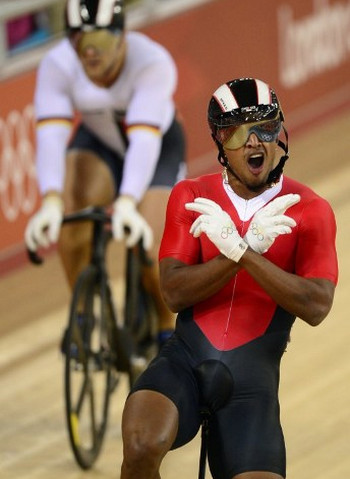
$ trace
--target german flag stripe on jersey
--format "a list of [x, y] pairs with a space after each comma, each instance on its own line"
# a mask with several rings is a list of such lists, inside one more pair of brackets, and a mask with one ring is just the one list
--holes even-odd
[[151, 132], [157, 135], [160, 135], [161, 133], [160, 129], [158, 126], [142, 124], [131, 124], [133, 125], [128, 125], [126, 129], [127, 133], [130, 133], [136, 130], [143, 130]]
[[73, 119], [71, 118], [57, 117], [55, 118], [48, 118], [38, 119], [36, 123], [37, 127], [39, 128], [43, 126], [50, 125], [59, 125], [66, 126], [70, 128], [71, 127], [73, 123]]

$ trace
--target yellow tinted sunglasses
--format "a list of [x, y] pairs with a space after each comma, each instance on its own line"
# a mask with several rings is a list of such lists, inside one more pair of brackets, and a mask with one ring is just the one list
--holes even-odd
[[272, 142], [277, 140], [282, 126], [280, 119], [269, 120], [253, 123], [246, 123], [241, 125], [229, 127], [221, 130], [222, 142], [225, 149], [234, 150], [240, 148], [245, 145], [251, 133], [255, 133], [258, 138], [263, 142]]
[[117, 35], [107, 29], [101, 29], [88, 32], [78, 32], [74, 33], [70, 36], [70, 40], [73, 46], [78, 53], [82, 53], [87, 47], [93, 48], [99, 51], [109, 51], [113, 49], [117, 46], [121, 39], [121, 35]]

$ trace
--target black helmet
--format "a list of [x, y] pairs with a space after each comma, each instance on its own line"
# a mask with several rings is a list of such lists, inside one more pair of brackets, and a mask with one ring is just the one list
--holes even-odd
[[80, 31], [90, 31], [98, 29], [106, 28], [116, 32], [122, 32], [124, 29], [125, 14], [124, 9], [124, 0], [67, 0], [65, 13], [66, 19], [66, 27], [69, 32]]
[[250, 78], [240, 78], [225, 83], [218, 88], [213, 94], [208, 107], [208, 121], [212, 136], [219, 150], [219, 154], [218, 158], [221, 164], [227, 167], [228, 163], [224, 150], [220, 130], [249, 123], [256, 123], [271, 120], [277, 120], [280, 130], [282, 126], [287, 138], [286, 144], [278, 139], [278, 145], [284, 150], [285, 154], [280, 160], [279, 164], [271, 172], [269, 176], [268, 183], [272, 183], [278, 180], [282, 172], [285, 162], [288, 158], [288, 138], [287, 133], [282, 124], [284, 120], [283, 113], [279, 101], [275, 92], [270, 86], [261, 80]]
[[214, 93], [210, 101], [208, 111], [208, 121], [212, 132], [216, 134], [217, 130], [221, 128], [266, 120], [274, 119], [279, 116], [283, 122], [283, 114], [277, 97], [273, 89], [263, 81], [251, 78], [242, 78], [230, 81], [220, 86]]

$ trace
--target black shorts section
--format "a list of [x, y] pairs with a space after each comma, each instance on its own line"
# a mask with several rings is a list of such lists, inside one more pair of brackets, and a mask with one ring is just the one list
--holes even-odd
[[[288, 332], [274, 332], [263, 336], [231, 351], [218, 351], [206, 339], [195, 323], [192, 321], [187, 324], [184, 331], [178, 323], [176, 332], [147, 370], [139, 379], [133, 390], [146, 389], [155, 390], [170, 398], [177, 405], [180, 420], [178, 434], [173, 448], [179, 447], [192, 439], [198, 430], [200, 418], [201, 392], [195, 371], [198, 366], [208, 359], [223, 362], [230, 370], [234, 384], [233, 392], [224, 406], [211, 415], [209, 430], [209, 441], [208, 456], [211, 473], [214, 479], [230, 479], [236, 474], [257, 470], [273, 472], [285, 478], [286, 466], [285, 444], [281, 426], [278, 396], [280, 360], [288, 339]], [[187, 326], [191, 330], [188, 336]]]
[[181, 179], [186, 175], [186, 146], [185, 135], [181, 123], [175, 119], [163, 138], [162, 146], [156, 170], [150, 186], [153, 187], [172, 187]]
[[147, 389], [156, 391], [168, 397], [177, 407], [179, 411], [179, 431], [172, 449], [182, 446], [192, 440], [198, 432], [201, 423], [199, 408], [199, 392], [194, 372], [191, 361], [182, 342], [174, 334], [171, 339], [163, 347], [161, 352], [150, 364], [146, 371], [139, 377], [131, 391], [131, 393], [138, 390]]
[[[168, 130], [163, 137], [161, 151], [157, 165], [150, 187], [173, 187], [179, 179], [182, 179], [186, 172], [185, 158], [186, 154], [186, 145], [184, 132], [181, 124], [175, 119]], [[110, 148], [97, 137], [84, 125], [80, 124], [75, 133], [68, 146], [67, 150], [78, 149], [92, 151], [103, 161], [107, 164], [111, 171], [115, 184], [117, 194], [121, 183], [123, 171], [123, 157]]]
[[290, 331], [295, 321], [295, 316], [287, 312], [279, 306], [277, 305], [276, 310], [270, 323], [266, 331], [267, 334], [272, 332], [283, 331]]
[[80, 124], [69, 144], [67, 150], [86, 150], [95, 153], [97, 157], [104, 161], [108, 166], [114, 179], [116, 192], [118, 191], [121, 183], [123, 168], [123, 157], [111, 149], [98, 138], [86, 127], [82, 124]]

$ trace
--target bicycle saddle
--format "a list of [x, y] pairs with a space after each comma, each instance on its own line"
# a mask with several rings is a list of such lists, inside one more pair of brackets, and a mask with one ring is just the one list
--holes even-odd
[[223, 362], [213, 359], [202, 361], [195, 369], [195, 374], [198, 382], [200, 393], [200, 399], [202, 407], [202, 413], [212, 413], [223, 407], [233, 393], [234, 383], [231, 373], [227, 366]]

